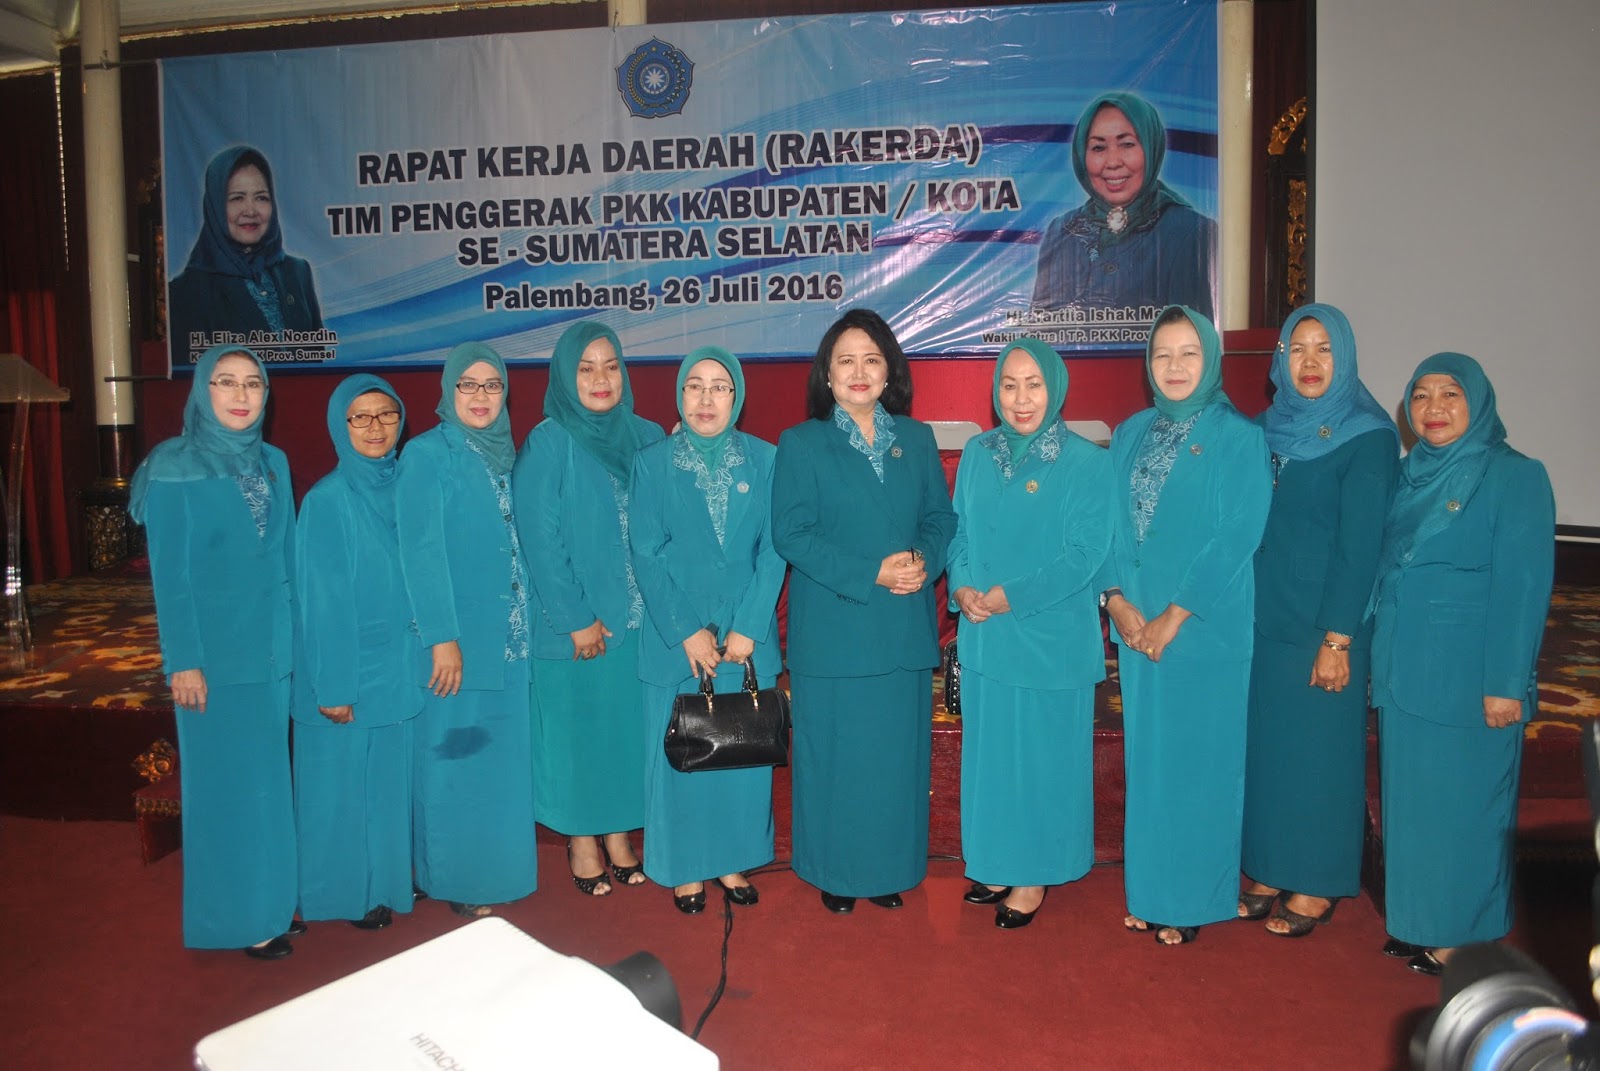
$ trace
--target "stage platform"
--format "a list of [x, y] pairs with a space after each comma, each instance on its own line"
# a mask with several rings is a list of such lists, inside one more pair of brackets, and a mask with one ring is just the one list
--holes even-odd
[[[135, 761], [159, 740], [176, 741], [170, 699], [161, 670], [153, 601], [146, 568], [136, 560], [110, 572], [29, 587], [36, 646], [27, 670], [0, 677], [0, 812], [37, 818], [133, 820], [133, 793], [147, 784]], [[1541, 661], [1539, 715], [1527, 726], [1522, 781], [1524, 842], [1545, 851], [1593, 852], [1579, 753], [1579, 729], [1600, 714], [1600, 588], [1562, 584], [1556, 590]], [[1108, 662], [1109, 678], [1097, 690], [1095, 709], [1096, 857], [1103, 862], [1120, 860], [1124, 792], [1120, 694], [1113, 661]], [[945, 710], [941, 682], [935, 681], [930, 852], [959, 857], [960, 720]], [[788, 856], [789, 772], [779, 770], [774, 789], [780, 859]]]

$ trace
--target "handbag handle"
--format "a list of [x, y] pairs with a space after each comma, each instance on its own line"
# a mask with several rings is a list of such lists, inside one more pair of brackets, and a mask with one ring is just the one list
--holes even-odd
[[[759, 687], [754, 668], [753, 655], [743, 664], [744, 674], [742, 689], [750, 695], [754, 708], [759, 710]], [[708, 714], [714, 712], [714, 689], [712, 676], [705, 673], [697, 673], [699, 686], [698, 691], [706, 701]], [[726, 647], [718, 647], [718, 655], [725, 655]]]

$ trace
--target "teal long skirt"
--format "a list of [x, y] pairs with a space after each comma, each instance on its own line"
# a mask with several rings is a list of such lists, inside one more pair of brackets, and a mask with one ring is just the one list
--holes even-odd
[[527, 659], [506, 663], [502, 690], [463, 690], [454, 696], [438, 697], [429, 692], [413, 725], [413, 839], [417, 885], [433, 899], [488, 905], [516, 900], [535, 890], [537, 878], [527, 707]]
[[633, 631], [621, 630], [607, 642], [607, 654], [593, 660], [535, 659], [530, 700], [537, 821], [567, 836], [595, 835], [632, 830], [645, 824], [645, 720], [637, 671], [638, 639]]
[[298, 835], [301, 914], [306, 920], [358, 919], [381, 904], [401, 913], [411, 911], [413, 878], [411, 832], [412, 723], [407, 721], [368, 728], [355, 723], [343, 724], [296, 722], [294, 729], [294, 776]]
[[968, 878], [991, 885], [1026, 886], [1062, 884], [1084, 876], [1093, 864], [1093, 772], [1092, 755], [1093, 689], [1033, 690], [1000, 683], [968, 670], [962, 674], [961, 842]]
[[185, 947], [202, 949], [244, 948], [284, 934], [294, 916], [297, 893], [295, 831], [288, 737], [289, 680], [261, 684], [209, 686], [206, 713], [175, 710], [179, 741], [183, 878], [183, 930]]
[[[773, 859], [772, 767], [686, 773], [675, 770], [665, 759], [663, 740], [677, 694], [696, 690], [695, 678], [687, 678], [674, 688], [643, 684], [643, 703], [647, 714], [644, 741], [646, 787], [643, 860], [646, 875], [663, 887], [685, 885], [759, 867]], [[743, 684], [740, 666], [729, 664], [715, 679], [716, 692], [738, 692]], [[762, 687], [772, 687], [772, 681], [763, 681]]]
[[1368, 644], [1351, 647], [1351, 684], [1334, 694], [1308, 685], [1317, 649], [1272, 642], [1257, 634], [1251, 673], [1242, 856], [1242, 869], [1250, 878], [1273, 887], [1325, 898], [1358, 895], [1365, 828]]
[[794, 872], [805, 881], [834, 895], [863, 897], [902, 892], [922, 882], [927, 865], [932, 715], [931, 670], [900, 670], [871, 677], [823, 678], [791, 674], [793, 733], [792, 738]]
[[1125, 727], [1126, 806], [1124, 879], [1129, 913], [1148, 922], [1174, 926], [1196, 926], [1237, 917], [1249, 674], [1249, 662], [1211, 663], [1151, 662], [1142, 655], [1118, 649]]
[[1387, 707], [1380, 711], [1380, 755], [1387, 933], [1400, 940], [1427, 947], [1450, 947], [1499, 939], [1509, 932], [1513, 919], [1512, 886], [1518, 789], [1525, 721], [1500, 730], [1481, 724], [1465, 727], [1438, 724]]

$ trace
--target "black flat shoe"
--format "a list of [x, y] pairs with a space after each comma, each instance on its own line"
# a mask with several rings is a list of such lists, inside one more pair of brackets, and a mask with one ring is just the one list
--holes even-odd
[[1402, 941], [1391, 937], [1382, 949], [1384, 955], [1397, 958], [1408, 959], [1427, 951], [1425, 947]]
[[[1157, 943], [1164, 946], [1175, 946], [1191, 943], [1197, 939], [1199, 927], [1195, 926], [1182, 926], [1162, 925], [1150, 924]], [[1165, 932], [1172, 932], [1178, 936], [1178, 940], [1172, 941], [1163, 940], [1161, 935]]]
[[737, 906], [755, 906], [759, 901], [759, 894], [756, 888], [750, 884], [742, 886], [730, 886], [723, 883], [719, 877], [718, 883], [721, 887], [726, 899]]
[[1408, 969], [1427, 976], [1438, 976], [1442, 971], [1444, 964], [1437, 958], [1431, 950], [1424, 950], [1407, 961]]
[[966, 903], [985, 906], [1000, 903], [1010, 894], [1012, 887], [1008, 886], [997, 890], [989, 888], [986, 884], [974, 881], [962, 898]]
[[887, 909], [898, 909], [904, 906], [904, 902], [900, 893], [893, 893], [884, 895], [868, 897], [869, 902], [877, 906]]
[[675, 907], [682, 913], [690, 915], [701, 913], [705, 910], [707, 901], [706, 894], [703, 889], [693, 893], [680, 895], [674, 894], [673, 899]]
[[392, 910], [385, 905], [379, 905], [368, 911], [360, 920], [352, 920], [350, 924], [356, 928], [364, 930], [377, 930], [388, 927], [393, 921]]
[[305, 934], [308, 929], [307, 923], [299, 919], [292, 919], [288, 927], [285, 932], [285, 936], [290, 937], [296, 937]]
[[847, 914], [853, 911], [856, 901], [856, 897], [837, 896], [826, 891], [820, 891], [820, 898], [825, 909], [836, 914]]
[[267, 960], [281, 959], [293, 954], [293, 945], [286, 935], [280, 935], [260, 945], [245, 948], [243, 953], [252, 958]]
[[1002, 903], [997, 907], [995, 923], [998, 928], [1007, 929], [1018, 929], [1028, 926], [1033, 920], [1048, 894], [1048, 888], [1046, 888], [1038, 906], [1034, 910], [1027, 912], [1021, 912]]

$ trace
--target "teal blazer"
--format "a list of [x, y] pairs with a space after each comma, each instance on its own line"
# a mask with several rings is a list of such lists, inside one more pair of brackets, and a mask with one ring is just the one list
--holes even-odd
[[1110, 549], [1112, 508], [1105, 490], [1111, 483], [1109, 452], [1062, 428], [1059, 455], [1046, 459], [1035, 446], [1006, 482], [1001, 465], [1010, 466], [1009, 448], [998, 431], [968, 441], [958, 469], [954, 500], [959, 525], [949, 551], [949, 590], [970, 586], [982, 592], [997, 584], [1004, 588], [1011, 610], [976, 625], [962, 616], [957, 629], [960, 665], [994, 681], [1029, 689], [1088, 688], [1105, 678], [1105, 657], [1094, 579]]
[[1537, 707], [1535, 672], [1553, 584], [1555, 504], [1544, 465], [1504, 445], [1497, 447], [1481, 485], [1452, 524], [1418, 546], [1392, 586], [1384, 585], [1377, 603], [1373, 661], [1373, 706], [1395, 706], [1425, 720], [1456, 726], [1483, 726], [1483, 697], [1522, 698], [1525, 718]]
[[[1148, 431], [1158, 415], [1153, 407], [1129, 417], [1113, 433], [1111, 499], [1114, 521], [1112, 550], [1096, 581], [1097, 592], [1116, 587], [1149, 619], [1175, 603], [1193, 614], [1163, 655], [1163, 661], [1249, 661], [1253, 648], [1254, 581], [1252, 563], [1264, 531], [1272, 492], [1269, 455], [1261, 428], [1225, 402], [1215, 402], [1203, 410], [1175, 459], [1142, 545], [1136, 543], [1129, 501], [1130, 480]], [[1111, 636], [1121, 645], [1121, 634], [1112, 627]]]
[[1362, 625], [1378, 565], [1386, 517], [1399, 469], [1398, 442], [1391, 432], [1379, 429], [1359, 435], [1322, 457], [1311, 460], [1284, 462], [1277, 475], [1267, 526], [1253, 566], [1256, 585], [1255, 626], [1260, 637], [1304, 648], [1319, 648], [1328, 630], [1350, 636], [1363, 645], [1371, 632]]
[[204, 672], [208, 686], [269, 683], [289, 675], [293, 667], [293, 537], [295, 518], [289, 469], [283, 451], [263, 442], [261, 449], [273, 498], [265, 534], [258, 534], [256, 523], [235, 479], [225, 477], [183, 481], [152, 481], [149, 486], [145, 520], [161, 650], [166, 674], [197, 668]]
[[[646, 625], [640, 632], [639, 677], [650, 684], [673, 687], [691, 676], [681, 642], [708, 624], [716, 624], [720, 641], [732, 630], [755, 640], [754, 664], [759, 679], [770, 682], [782, 671], [774, 610], [787, 568], [771, 542], [771, 492], [775, 447], [742, 432], [729, 436], [728, 450], [737, 442], [744, 461], [732, 467], [723, 542], [718, 544], [703, 491], [696, 486], [696, 474], [675, 465], [674, 456], [686, 447], [681, 432], [638, 452], [633, 470], [629, 528], [634, 574], [644, 598]], [[741, 672], [737, 666], [723, 672]]]
[[[577, 445], [561, 424], [547, 418], [531, 431], [517, 456], [512, 475], [516, 521], [521, 541], [531, 567], [530, 636], [532, 655], [545, 659], [571, 659], [574, 653], [570, 635], [600, 620], [619, 637], [626, 624], [630, 599], [627, 578], [629, 556], [609, 474], [591, 454]], [[663, 439], [661, 427], [635, 415], [642, 445]]]
[[[794, 567], [789, 586], [788, 666], [794, 672], [817, 677], [876, 676], [899, 669], [930, 669], [939, 662], [934, 581], [944, 570], [956, 522], [931, 428], [906, 416], [894, 416], [895, 445], [884, 459], [885, 476], [881, 484], [868, 458], [852, 447], [848, 435], [828, 420], [809, 420], [781, 434], [773, 482], [773, 541], [780, 555]], [[924, 555], [928, 582], [919, 593], [899, 597], [875, 583], [883, 559], [890, 554], [915, 548]]]
[[467, 446], [463, 433], [447, 423], [420, 434], [405, 447], [399, 462], [396, 495], [400, 563], [421, 648], [413, 680], [424, 686], [431, 674], [431, 646], [453, 640], [460, 644], [463, 660], [462, 689], [497, 690], [504, 686], [506, 650], [514, 599], [526, 596], [512, 590], [512, 544], [493, 484], [483, 460]]
[[292, 714], [296, 720], [329, 726], [318, 707], [353, 706], [355, 726], [366, 727], [388, 725], [413, 717], [421, 708], [424, 692], [413, 679], [422, 654], [401, 567], [397, 536], [353, 491], [337, 470], [318, 482], [303, 499], [296, 530], [295, 557], [299, 596], [299, 628]]

